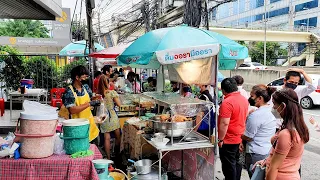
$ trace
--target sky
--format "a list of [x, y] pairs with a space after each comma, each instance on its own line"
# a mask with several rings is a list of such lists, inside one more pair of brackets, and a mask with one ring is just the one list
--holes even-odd
[[[98, 10], [103, 8], [101, 15], [101, 22], [105, 24], [108, 24], [107, 20], [109, 20], [114, 13], [122, 13], [131, 9], [132, 5], [141, 1], [141, 0], [95, 0], [96, 6], [97, 7], [93, 10], [99, 11]], [[62, 0], [62, 7], [72, 8], [71, 9], [71, 18], [72, 16], [74, 11], [75, 5], [77, 0]], [[78, 0], [78, 2], [77, 7], [75, 12], [76, 14], [80, 14], [81, 6], [81, 0]], [[80, 19], [85, 19], [86, 14], [85, 13], [85, 0], [83, 0], [82, 14], [82, 18]], [[97, 23], [97, 15], [95, 15], [94, 18], [93, 23]], [[107, 7], [106, 4], [110, 2], [111, 1], [111, 2]]]

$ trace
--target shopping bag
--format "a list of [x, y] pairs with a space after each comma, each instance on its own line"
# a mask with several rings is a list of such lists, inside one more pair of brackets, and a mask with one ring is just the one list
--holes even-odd
[[[265, 180], [265, 176], [266, 170], [265, 172], [266, 168], [261, 166], [262, 165], [256, 165], [256, 167], [255, 167], [253, 175], [252, 174], [251, 180]], [[253, 163], [252, 165], [251, 163], [249, 171], [250, 170], [251, 170], [253, 166]]]
[[102, 102], [98, 108], [97, 107], [96, 117], [95, 119], [96, 123], [100, 124], [107, 120], [109, 120], [110, 116], [109, 117], [109, 112], [105, 106], [106, 105]]

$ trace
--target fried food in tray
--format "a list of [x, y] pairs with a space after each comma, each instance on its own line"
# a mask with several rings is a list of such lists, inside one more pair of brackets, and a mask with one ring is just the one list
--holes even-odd
[[169, 114], [162, 114], [160, 117], [160, 122], [182, 122], [191, 121], [193, 120], [192, 117], [188, 117], [181, 115], [175, 115], [172, 117], [171, 118]]

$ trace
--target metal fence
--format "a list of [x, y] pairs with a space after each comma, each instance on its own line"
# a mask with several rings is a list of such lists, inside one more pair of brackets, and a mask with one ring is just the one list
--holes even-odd
[[37, 88], [46, 89], [49, 93], [52, 88], [65, 87], [71, 82], [70, 77], [70, 73], [72, 68], [78, 65], [85, 65], [89, 69], [87, 59], [83, 57], [79, 58], [61, 57], [57, 55], [0, 55], [0, 60], [1, 62], [0, 67], [1, 89], [2, 97], [4, 96], [3, 93], [8, 94], [9, 92], [16, 91], [20, 86], [20, 79], [33, 79], [34, 83], [33, 88]]

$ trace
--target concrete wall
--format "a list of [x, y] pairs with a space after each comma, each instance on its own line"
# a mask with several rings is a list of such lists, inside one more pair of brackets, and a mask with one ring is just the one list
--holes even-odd
[[249, 91], [254, 85], [261, 84], [267, 84], [272, 81], [280, 77], [281, 75], [280, 71], [268, 70], [258, 71], [260, 70], [232, 70], [230, 73], [231, 77], [237, 75], [239, 75], [243, 77], [244, 79], [244, 83], [243, 88]]
[[[270, 70], [221, 70], [219, 71], [226, 77], [231, 77], [237, 75], [241, 75], [244, 79], [244, 83], [243, 87], [248, 91], [250, 91], [252, 87], [253, 86], [259, 84], [267, 84], [276, 79], [285, 76], [285, 75], [287, 71], [288, 67], [278, 67], [270, 68], [268, 67]], [[311, 68], [302, 68], [309, 74], [320, 74], [320, 67], [313, 68], [309, 67]], [[270, 69], [274, 69], [275, 70], [272, 70]]]

